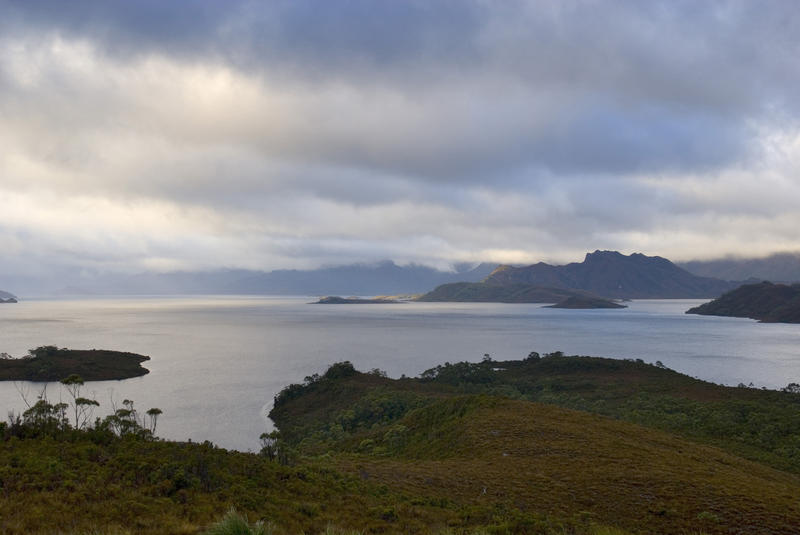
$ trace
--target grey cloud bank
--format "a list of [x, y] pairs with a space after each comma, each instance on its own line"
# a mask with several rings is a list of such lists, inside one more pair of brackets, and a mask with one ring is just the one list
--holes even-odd
[[796, 88], [800, 86], [800, 11], [793, 2], [251, 2], [0, 2], [0, 173], [2, 277], [35, 273], [235, 268], [272, 269], [385, 259], [444, 266], [460, 261], [530, 262], [579, 260], [585, 251], [599, 248], [664, 255], [677, 260], [800, 249], [800, 129]]

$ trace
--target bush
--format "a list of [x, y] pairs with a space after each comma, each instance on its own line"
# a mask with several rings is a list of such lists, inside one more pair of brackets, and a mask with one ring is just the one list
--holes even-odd
[[205, 535], [270, 535], [275, 532], [271, 524], [265, 524], [261, 521], [250, 524], [245, 516], [238, 513], [232, 508], [222, 520], [215, 524], [205, 532]]

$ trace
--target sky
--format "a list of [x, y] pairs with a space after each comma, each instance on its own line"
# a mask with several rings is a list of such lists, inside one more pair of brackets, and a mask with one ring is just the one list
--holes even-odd
[[0, 277], [74, 270], [94, 272], [304, 268], [388, 259], [445, 267], [457, 262], [531, 263], [580, 261], [588, 250], [609, 249], [686, 260], [800, 250], [800, 6], [794, 1], [498, 1], [480, 0], [196, 1], [127, 0], [63, 1], [0, 1]]

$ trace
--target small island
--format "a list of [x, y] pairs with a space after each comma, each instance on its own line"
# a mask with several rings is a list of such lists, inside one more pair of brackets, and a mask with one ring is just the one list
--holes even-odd
[[311, 304], [395, 304], [400, 302], [398, 300], [380, 297], [372, 298], [367, 298], [349, 297], [345, 298], [340, 296], [326, 296]]
[[555, 304], [545, 306], [544, 308], [579, 309], [616, 309], [627, 308], [627, 306], [618, 303], [614, 301], [598, 297], [584, 296], [571, 296]]
[[726, 293], [714, 300], [686, 311], [687, 314], [713, 315], [718, 316], [749, 318], [762, 322], [779, 323], [800, 323], [800, 284], [776, 284], [765, 281], [760, 283], [743, 285], [736, 289]]
[[76, 373], [85, 381], [118, 380], [141, 376], [150, 372], [141, 366], [142, 362], [149, 360], [148, 356], [133, 353], [105, 350], [76, 350], [51, 346], [42, 346], [31, 350], [26, 357], [0, 359], [0, 380], [19, 380], [41, 382], [58, 381]]
[[16, 303], [18, 302], [18, 298], [14, 295], [8, 292], [0, 290], [0, 304], [9, 303]]

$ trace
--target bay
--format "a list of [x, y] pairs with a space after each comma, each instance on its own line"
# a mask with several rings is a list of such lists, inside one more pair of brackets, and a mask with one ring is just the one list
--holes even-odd
[[[616, 310], [566, 310], [543, 308], [538, 304], [451, 303], [407, 303], [388, 305], [309, 305], [310, 297], [194, 296], [33, 300], [0, 306], [0, 351], [16, 356], [25, 355], [30, 348], [45, 345], [83, 349], [100, 348], [140, 353], [152, 357], [145, 365], [151, 373], [141, 378], [87, 383], [84, 391], [102, 403], [97, 416], [131, 398], [141, 411], [158, 406], [164, 413], [159, 420], [157, 434], [165, 439], [210, 441], [222, 447], [257, 451], [259, 434], [272, 427], [266, 415], [275, 394], [284, 386], [325, 370], [331, 363], [348, 359], [360, 370], [379, 368], [393, 377], [414, 376], [438, 364], [463, 360], [480, 361], [487, 352], [495, 360], [523, 358], [531, 351], [642, 359], [652, 363], [658, 361], [680, 372], [721, 384], [753, 383], [756, 387], [779, 388], [790, 382], [800, 382], [800, 325], [761, 324], [751, 320], [688, 315], [683, 312], [703, 300], [647, 300], [628, 302], [629, 308]], [[0, 382], [0, 407], [19, 412], [25, 406], [18, 390], [27, 391], [29, 400], [41, 390], [42, 384]], [[67, 399], [58, 384], [49, 384], [46, 391], [50, 400]]]

